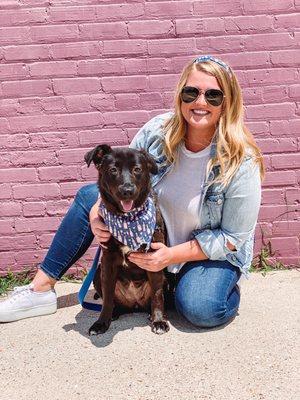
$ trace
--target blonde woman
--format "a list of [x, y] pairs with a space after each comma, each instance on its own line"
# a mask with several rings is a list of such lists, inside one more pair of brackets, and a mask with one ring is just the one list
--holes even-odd
[[[254, 232], [259, 210], [261, 195], [261, 183], [264, 173], [262, 156], [251, 134], [244, 125], [242, 95], [236, 76], [230, 67], [220, 60], [211, 56], [202, 56], [191, 61], [183, 70], [176, 89], [174, 111], [154, 117], [141, 128], [131, 143], [131, 147], [146, 149], [156, 160], [159, 170], [158, 175], [153, 176], [152, 185], [158, 197], [158, 202], [167, 227], [168, 245], [152, 243], [153, 253], [132, 253], [129, 259], [148, 271], [157, 271], [167, 267], [168, 280], [175, 285], [174, 301], [177, 311], [193, 324], [200, 327], [213, 327], [227, 323], [236, 315], [240, 301], [240, 291], [237, 283], [242, 275], [247, 275], [253, 255]], [[73, 204], [59, 227], [52, 244], [32, 283], [22, 288], [16, 288], [11, 297], [0, 305], [0, 321], [12, 321], [22, 318], [56, 312], [56, 297], [54, 285], [74, 262], [86, 251], [95, 236], [99, 242], [106, 242], [111, 236], [106, 227], [98, 220], [97, 185], [87, 185], [79, 190]]]

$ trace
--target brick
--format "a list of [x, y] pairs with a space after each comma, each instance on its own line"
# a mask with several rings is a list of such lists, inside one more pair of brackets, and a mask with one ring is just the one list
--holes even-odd
[[88, 150], [83, 148], [79, 148], [81, 149], [65, 149], [58, 151], [58, 159], [60, 164], [67, 165], [79, 163], [84, 164], [84, 156]]
[[93, 40], [100, 39], [98, 40], [111, 39], [109, 40], [118, 39], [124, 39], [128, 38], [126, 23], [124, 22], [112, 22], [108, 23], [101, 23], [83, 24], [79, 26], [80, 38], [86, 40]]
[[148, 47], [149, 55], [154, 56], [172, 55], [185, 54], [189, 54], [194, 53], [196, 49], [195, 44], [195, 39], [193, 38], [181, 39], [183, 38], [177, 38], [175, 39], [167, 39], [153, 40], [149, 42]]
[[20, 97], [32, 96], [39, 95], [48, 95], [52, 93], [50, 82], [47, 80], [32, 80], [28, 81], [3, 82], [2, 85], [3, 96]]
[[234, 69], [241, 68], [243, 69], [247, 67], [254, 68], [256, 69], [260, 67], [267, 67], [271, 65], [268, 52], [243, 52], [245, 53], [233, 54], [224, 54], [221, 59], [228, 64]]
[[75, 43], [63, 43], [53, 44], [49, 46], [50, 55], [52, 59], [56, 60], [57, 59], [75, 59], [87, 57], [99, 57], [102, 52], [102, 48], [101, 43], [97, 42], [77, 42]]
[[111, 94], [100, 93], [98, 94], [93, 94], [89, 96], [90, 98], [90, 103], [92, 108], [102, 112], [107, 111], [112, 111], [116, 109], [115, 106], [115, 99], [113, 95]]
[[[280, 152], [278, 153], [293, 151], [297, 151], [297, 144], [295, 139], [291, 138], [286, 138], [278, 139], [272, 138], [264, 139], [259, 138], [257, 141], [258, 146], [259, 146], [263, 153], [275, 153]], [[292, 154], [287, 155], [292, 157]]]
[[67, 147], [65, 148], [71, 147], [73, 148], [79, 145], [78, 137], [77, 132], [72, 131], [68, 132], [53, 132], [33, 133], [29, 135], [30, 138], [31, 148], [41, 149], [45, 149], [44, 148], [57, 150], [58, 148]]
[[262, 192], [262, 199], [261, 204], [285, 204], [285, 196], [284, 189], [263, 189]]
[[223, 19], [225, 24], [225, 31], [229, 33], [254, 33], [266, 31], [272, 31], [273, 27], [273, 17], [266, 15], [258, 15], [252, 16], [246, 15], [248, 16], [241, 16], [226, 18]]
[[296, 184], [296, 176], [294, 171], [277, 171], [275, 172], [268, 172], [265, 179], [263, 183], [263, 187], [281, 186], [285, 186], [292, 185]]
[[243, 8], [247, 13], [250, 12], [255, 12], [253, 13], [257, 14], [260, 12], [267, 12], [271, 13], [272, 11], [277, 12], [282, 12], [282, 11], [286, 12], [291, 11], [294, 9], [294, 5], [293, 0], [276, 0], [275, 2], [272, 0], [262, 0], [258, 3], [257, 1], [253, 0], [243, 0]]
[[1, 200], [6, 199], [10, 199], [11, 197], [12, 192], [11, 189], [11, 185], [7, 183], [3, 183], [5, 184], [0, 184], [0, 198]]
[[159, 93], [142, 93], [138, 96], [140, 97], [140, 101], [139, 101], [141, 109], [151, 109], [164, 106], [163, 105], [163, 98], [161, 94]]
[[43, 43], [44, 42], [48, 43], [53, 42], [59, 42], [72, 39], [75, 40], [79, 38], [79, 33], [78, 26], [74, 24], [74, 25], [69, 24], [67, 25], [58, 25], [36, 26], [30, 26], [30, 35], [33, 42]]
[[106, 113], [103, 115], [104, 119], [104, 123], [105, 125], [114, 126], [118, 126], [126, 125], [127, 127], [134, 126], [141, 126], [147, 122], [150, 118], [148, 113], [144, 111], [139, 111], [133, 110], [135, 111], [130, 111], [110, 112]]
[[298, 28], [299, 24], [299, 14], [297, 13], [292, 13], [294, 14], [279, 15], [275, 15], [274, 18], [274, 28], [277, 30], [289, 29], [288, 30], [295, 28]]
[[46, 199], [57, 198], [60, 196], [59, 185], [52, 183], [50, 184], [40, 184], [20, 185], [16, 185], [12, 187], [13, 193], [13, 197], [16, 199], [34, 199], [41, 200]]
[[44, 45], [22, 45], [18, 46], [9, 46], [3, 48], [5, 60], [10, 61], [20, 61], [41, 60], [48, 60], [50, 57], [49, 50], [48, 46]]
[[252, 105], [248, 106], [246, 110], [246, 115], [248, 119], [268, 119], [289, 118], [295, 115], [296, 107], [294, 103], [283, 103], [279, 104], [274, 104]]
[[289, 256], [293, 255], [298, 256], [299, 254], [299, 239], [296, 237], [289, 237], [281, 238], [283, 237], [279, 238], [271, 238], [270, 242], [271, 240], [272, 251], [274, 251], [276, 257], [285, 256]]
[[73, 180], [78, 180], [79, 178], [79, 173], [77, 167], [57, 166], [55, 167], [44, 167], [38, 168], [38, 174], [41, 182], [42, 181], [55, 182]]
[[13, 251], [27, 249], [25, 250], [31, 249], [35, 249], [37, 245], [37, 243], [36, 236], [32, 234], [33, 235], [18, 235], [18, 240], [14, 237], [1, 237], [0, 235], [0, 245], [1, 251], [9, 251], [9, 250]]
[[[14, 233], [14, 220], [4, 219], [6, 220], [0, 220], [0, 235], [8, 235]], [[1, 251], [0, 253], [1, 255]]]
[[19, 105], [18, 110], [18, 114], [24, 115], [29, 114], [41, 114], [43, 110], [42, 108], [41, 99], [39, 98], [22, 98], [18, 100]]
[[147, 55], [147, 45], [146, 41], [140, 40], [136, 40], [132, 39], [130, 40], [125, 40], [103, 41], [103, 56], [108, 56], [115, 55], [119, 56], [142, 55]]
[[0, 11], [0, 25], [2, 26], [23, 25], [27, 25], [41, 23], [46, 22], [47, 13], [45, 8], [37, 8], [35, 9], [19, 9]]
[[22, 152], [20, 151], [14, 152], [13, 156], [11, 159], [11, 164], [14, 166], [38, 165], [49, 165], [57, 164], [57, 160], [56, 155], [54, 151], [42, 150], [41, 151], [37, 150], [32, 150], [34, 151], [26, 151]]
[[115, 99], [116, 99], [115, 104], [117, 110], [123, 111], [127, 110], [140, 109], [139, 98], [138, 94], [128, 93], [129, 94], [125, 93], [126, 94], [116, 94]]
[[178, 75], [157, 75], [153, 76], [149, 76], [149, 88], [153, 90], [167, 89], [171, 89], [175, 90], [178, 79]]
[[278, 103], [281, 102], [285, 102], [289, 100], [288, 92], [288, 88], [285, 86], [266, 86], [268, 87], [263, 87], [263, 102], [267, 103], [274, 102]]
[[96, 10], [95, 6], [74, 6], [68, 5], [67, 8], [63, 7], [50, 7], [48, 12], [49, 16], [49, 22], [55, 22], [84, 21], [91, 21], [95, 20]]
[[292, 67], [292, 66], [296, 67], [299, 65], [300, 61], [300, 56], [299, 51], [300, 50], [297, 49], [293, 50], [280, 50], [275, 52], [271, 52], [270, 55], [271, 63], [277, 67], [278, 66], [283, 66]]
[[109, 93], [120, 92], [131, 92], [144, 91], [147, 87], [147, 77], [141, 76], [128, 76], [124, 77], [106, 77], [102, 78], [101, 83], [104, 91]]
[[67, 111], [71, 113], [75, 113], [80, 112], [89, 111], [93, 110], [93, 107], [91, 106], [90, 99], [89, 95], [76, 95], [72, 96], [68, 96], [64, 98], [65, 103]]
[[272, 136], [293, 136], [298, 135], [298, 133], [300, 129], [300, 119], [293, 119], [295, 120], [270, 121], [270, 132]]
[[294, 221], [289, 220], [285, 221], [281, 221], [275, 222], [273, 224], [272, 235], [276, 237], [281, 236], [279, 237], [299, 236], [300, 230], [300, 221]]
[[127, 24], [129, 37], [136, 38], [136, 37], [145, 38], [159, 37], [161, 36], [166, 37], [175, 35], [175, 31], [174, 26], [172, 22], [168, 20], [162, 21], [155, 20], [153, 21], [131, 21]]
[[55, 96], [56, 97], [42, 98], [41, 101], [42, 109], [48, 113], [57, 112], [62, 112], [66, 111], [66, 109], [64, 99], [63, 97]]
[[41, 263], [45, 256], [46, 252], [46, 250], [28, 250], [30, 251], [25, 251], [19, 252], [15, 254], [16, 266], [16, 268], [24, 268], [24, 267], [28, 268], [29, 266], [34, 267], [32, 266], [36, 267], [39, 263]]
[[10, 168], [8, 169], [1, 169], [0, 172], [0, 182], [28, 182], [37, 181], [36, 169], [32, 168]]
[[287, 207], [286, 205], [262, 205], [260, 208], [259, 216], [259, 220], [262, 221], [270, 222], [274, 223], [274, 221], [279, 221], [288, 217], [291, 219], [295, 219], [297, 218], [297, 214], [295, 210], [291, 207]]
[[17, 149], [21, 149], [28, 148], [29, 146], [29, 140], [28, 135], [17, 134], [15, 135], [0, 135], [0, 149], [13, 149], [13, 150]]
[[40, 235], [38, 239], [39, 247], [44, 248], [49, 248], [52, 242], [54, 235], [53, 233], [46, 233], [48, 234], [44, 234]]
[[264, 135], [264, 137], [268, 136], [269, 134], [269, 125], [267, 122], [263, 121], [252, 121], [247, 123], [247, 126], [250, 130], [252, 134], [256, 137], [260, 135]]
[[66, 128], [82, 128], [83, 126], [88, 127], [96, 126], [97, 127], [102, 126], [103, 122], [103, 117], [101, 113], [95, 112], [92, 112], [88, 113], [69, 114], [63, 115], [56, 115], [56, 119], [57, 127], [61, 129]]
[[125, 132], [119, 128], [117, 129], [108, 129], [88, 131], [87, 130], [79, 132], [79, 138], [80, 144], [86, 147], [91, 146], [95, 146], [99, 144], [105, 144], [105, 143], [116, 146], [117, 145], [124, 145], [128, 143], [128, 139]]
[[8, 120], [4, 118], [0, 118], [0, 133], [2, 134], [9, 133], [10, 131], [10, 126]]
[[135, 1], [134, 6], [131, 4], [124, 4], [124, 2], [120, 4], [115, 4], [103, 5], [96, 7], [96, 16], [97, 20], [105, 21], [118, 20], [128, 20], [143, 16], [145, 15], [144, 8], [144, 4], [139, 4]]
[[[21, 210], [22, 210], [21, 204], [14, 202], [1, 202], [0, 215], [0, 217], [7, 217], [14, 216], [18, 216], [21, 214]], [[1, 249], [1, 245], [0, 247]]]
[[46, 211], [49, 216], [64, 216], [68, 210], [70, 206], [70, 202], [67, 200], [61, 200], [57, 201], [48, 201], [46, 204]]
[[[145, 17], [154, 17], [158, 19], [164, 18], [185, 17], [192, 16], [193, 12], [193, 6], [192, 2], [184, 1], [174, 1], [170, 2], [165, 2], [145, 3]], [[195, 5], [196, 8], [197, 1]]]
[[41, 218], [32, 218], [16, 219], [15, 222], [15, 228], [17, 233], [36, 232], [51, 231], [55, 231], [57, 228], [59, 224], [60, 220], [58, 217], [43, 217]]
[[26, 217], [42, 216], [45, 215], [45, 207], [46, 209], [45, 203], [41, 202], [27, 202], [23, 203], [23, 216]]
[[274, 169], [285, 169], [287, 168], [292, 169], [296, 169], [300, 167], [300, 153], [296, 153], [298, 154], [283, 154], [285, 155], [280, 154], [276, 155], [272, 155], [271, 159], [271, 163]]
[[300, 202], [300, 189], [298, 188], [287, 188], [286, 191], [285, 195], [286, 197], [286, 203], [289, 205], [295, 204], [299, 204]]
[[[87, 184], [87, 182], [69, 182], [65, 183], [62, 183], [60, 184], [60, 188], [61, 194], [63, 198], [74, 198], [75, 195], [78, 190], [85, 184]], [[95, 183], [94, 181], [90, 183]]]
[[28, 71], [25, 64], [4, 64], [0, 65], [0, 79], [3, 80], [10, 79], [15, 78], [13, 79], [20, 78], [24, 78], [28, 77]]
[[299, 99], [300, 97], [300, 86], [299, 84], [297, 85], [293, 85], [289, 86], [289, 97], [295, 99]]
[[105, 74], [117, 74], [119, 75], [125, 72], [124, 64], [122, 59], [107, 59], [103, 60], [86, 60], [78, 62], [78, 75], [95, 75], [99, 76], [100, 73], [102, 77]]
[[77, 78], [57, 79], [53, 79], [53, 90], [55, 95], [71, 94], [90, 93], [96, 93], [100, 91], [101, 87], [99, 78], [90, 78], [84, 77], [86, 78]]
[[240, 0], [232, 0], [229, 2], [225, 0], [203, 0], [201, 1], [194, 2], [194, 15], [209, 16], [222, 15], [220, 16], [229, 15], [242, 15], [242, 5]]
[[193, 35], [198, 34], [204, 35], [216, 33], [224, 33], [225, 28], [225, 24], [223, 19], [217, 18], [203, 19], [205, 18], [197, 19], [180, 19], [176, 20], [176, 35]]
[[6, 276], [8, 271], [14, 269], [15, 261], [14, 253], [10, 252], [1, 252], [0, 255], [0, 275]]
[[[18, 99], [2, 99], [1, 101], [0, 116], [5, 116], [5, 117], [9, 116], [13, 116], [17, 114], [19, 106], [19, 104]], [[0, 118], [0, 125], [5, 125], [4, 127], [7, 131], [9, 130], [9, 126], [7, 120], [5, 119]]]
[[20, 44], [29, 43], [31, 42], [30, 33], [30, 28], [25, 26], [23, 27], [10, 27], [0, 28], [0, 45], [15, 44]]
[[59, 61], [51, 62], [40, 62], [32, 63], [29, 67], [30, 71], [30, 75], [34, 77], [55, 76], [73, 76], [77, 74], [77, 67], [76, 62], [72, 61]]

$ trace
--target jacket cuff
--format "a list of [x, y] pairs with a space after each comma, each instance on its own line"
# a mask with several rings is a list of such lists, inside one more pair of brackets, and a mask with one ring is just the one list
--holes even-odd
[[[194, 237], [198, 242], [202, 250], [210, 260], [223, 260], [227, 259], [227, 254], [236, 254], [238, 250], [237, 245], [231, 238], [227, 238], [225, 234], [219, 229], [210, 230], [208, 229], [201, 232]], [[227, 240], [235, 246], [237, 250], [230, 250], [227, 246]]]

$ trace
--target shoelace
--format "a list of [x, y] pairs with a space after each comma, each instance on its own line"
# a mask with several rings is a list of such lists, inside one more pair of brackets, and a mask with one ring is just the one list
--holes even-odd
[[22, 286], [18, 286], [13, 289], [13, 291], [8, 300], [11, 302], [17, 301], [16, 300], [17, 298], [21, 298], [20, 297], [25, 295], [30, 290], [31, 286], [30, 284], [28, 285]]

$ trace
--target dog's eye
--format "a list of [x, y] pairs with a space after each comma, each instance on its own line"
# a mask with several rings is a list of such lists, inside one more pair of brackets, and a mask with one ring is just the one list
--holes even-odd
[[118, 169], [116, 167], [112, 167], [110, 168], [109, 169], [109, 173], [114, 174], [112, 175], [116, 175], [118, 173]]
[[142, 169], [140, 167], [136, 166], [133, 168], [133, 173], [137, 173], [136, 174], [142, 173]]

